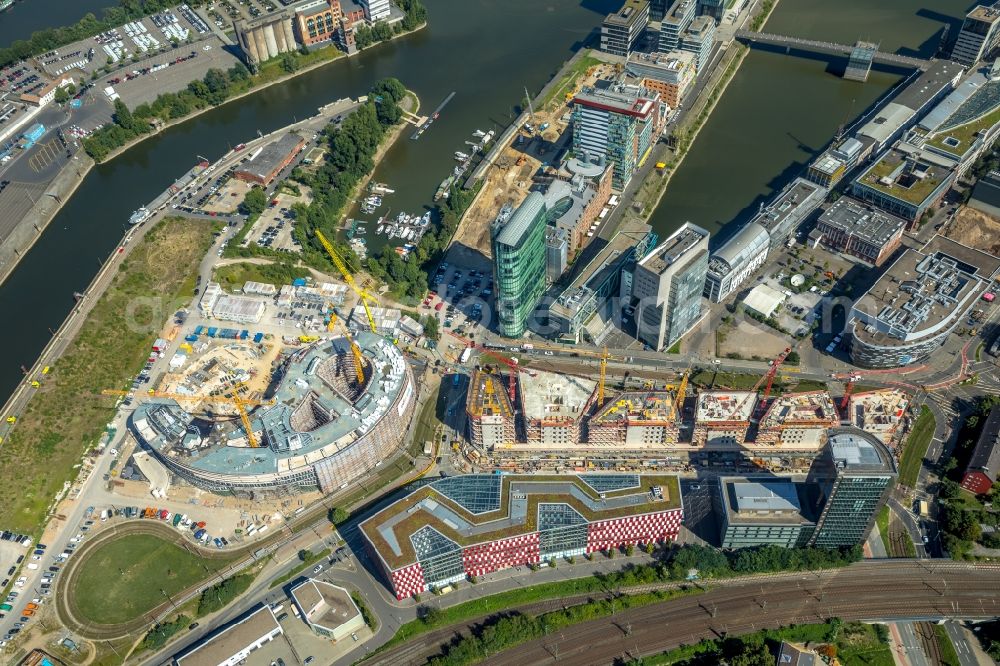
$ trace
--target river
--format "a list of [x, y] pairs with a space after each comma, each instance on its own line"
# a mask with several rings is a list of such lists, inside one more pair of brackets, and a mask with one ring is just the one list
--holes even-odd
[[[826, 146], [841, 124], [850, 123], [904, 77], [900, 73], [874, 70], [865, 84], [840, 79], [840, 62], [832, 67], [828, 58], [795, 57], [756, 49], [750, 52], [674, 177], [650, 222], [662, 238], [688, 220], [716, 233], [730, 222], [737, 222], [719, 237], [724, 237], [759, 210], [759, 206], [790, 181]], [[951, 35], [956, 35], [968, 4], [954, 0], [923, 0], [924, 9], [910, 0], [835, 0], [782, 0], [765, 27], [766, 32], [852, 44], [858, 39], [880, 42], [882, 51], [927, 57], [935, 54], [945, 22], [952, 22]]]
[[[390, 150], [375, 176], [399, 191], [389, 201], [395, 211], [421, 212], [429, 203], [434, 190], [454, 164], [452, 155], [475, 130], [507, 123], [525, 88], [538, 90], [620, 2], [616, 0], [425, 0], [431, 20], [427, 29], [300, 76], [207, 113], [145, 141], [109, 163], [95, 167], [10, 278], [0, 288], [0, 310], [11, 318], [0, 334], [0, 392], [6, 397], [21, 378], [20, 365], [30, 366], [73, 305], [72, 292], [84, 289], [119, 239], [130, 212], [158, 194], [202, 155], [213, 160], [260, 130], [266, 132], [310, 114], [320, 106], [340, 97], [362, 95], [377, 78], [394, 75], [418, 94], [427, 113], [452, 91], [457, 93], [433, 127], [418, 141], [402, 139]], [[790, 178], [792, 164], [801, 164], [824, 145], [839, 124], [880, 96], [898, 77], [877, 73], [864, 85], [848, 83], [824, 72], [823, 62], [755, 52], [749, 56], [674, 179], [653, 220], [661, 234], [688, 219], [716, 230]], [[961, 16], [966, 9], [952, 0], [927, 0], [933, 9], [916, 11], [906, 0], [882, 0], [876, 17], [857, 27], [843, 15], [871, 16], [868, 0], [782, 0], [767, 29], [802, 36], [853, 41], [862, 32], [889, 50], [905, 45], [926, 54], [944, 19]]]
[[[9, 46], [13, 41], [30, 37], [31, 33], [45, 28], [72, 24], [88, 13], [92, 13], [99, 18], [102, 16], [102, 9], [114, 4], [114, 0], [20, 0], [5, 12], [0, 13], [0, 47]], [[59, 17], [57, 23], [53, 24], [53, 17]]]

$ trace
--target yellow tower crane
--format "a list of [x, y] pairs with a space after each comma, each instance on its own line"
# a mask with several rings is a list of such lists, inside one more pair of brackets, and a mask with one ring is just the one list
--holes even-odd
[[332, 330], [335, 324], [339, 323], [344, 335], [348, 342], [352, 353], [355, 372], [357, 379], [359, 385], [364, 383], [363, 357], [360, 348], [350, 335], [346, 327], [337, 317], [336, 313], [331, 311], [330, 316], [331, 318], [328, 330]]
[[358, 296], [367, 316], [372, 332], [377, 334], [377, 327], [369, 306], [368, 301], [377, 302], [374, 296], [356, 284], [354, 279], [343, 260], [336, 251], [332, 245], [318, 229], [316, 235], [320, 242], [343, 277], [345, 281]]
[[598, 389], [597, 407], [600, 408], [603, 406], [605, 397], [605, 384], [607, 361], [609, 357], [607, 348], [605, 347], [600, 359], [600, 373]]
[[684, 401], [690, 372], [689, 370], [684, 373], [680, 384], [678, 388], [675, 402], [671, 406], [671, 418], [674, 418], [675, 414], [683, 415], [683, 403]]
[[[151, 390], [146, 393], [150, 397], [159, 397], [172, 399], [180, 401], [188, 401], [229, 404], [235, 406], [240, 416], [249, 443], [252, 448], [259, 448], [260, 444], [253, 432], [247, 408], [257, 406], [265, 406], [274, 404], [274, 400], [263, 401], [246, 399], [239, 396], [237, 390], [247, 386], [241, 383], [234, 388], [233, 393], [229, 396], [206, 396], [182, 394]], [[128, 391], [109, 389], [105, 389], [101, 393], [105, 395], [122, 397], [128, 395]]]

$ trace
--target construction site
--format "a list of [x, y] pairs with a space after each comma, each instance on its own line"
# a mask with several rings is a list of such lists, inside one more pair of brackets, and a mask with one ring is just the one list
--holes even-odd
[[641, 389], [607, 383], [607, 354], [600, 354], [598, 380], [537, 370], [518, 364], [486, 349], [484, 358], [500, 360], [500, 365], [476, 367], [467, 395], [468, 439], [462, 453], [474, 464], [516, 472], [605, 470], [628, 471], [656, 469], [689, 470], [701, 466], [723, 466], [731, 470], [806, 471], [828, 442], [828, 431], [839, 426], [849, 400], [864, 399], [853, 409], [864, 417], [851, 423], [875, 435], [885, 421], [882, 414], [892, 402], [901, 418], [906, 396], [896, 391], [883, 391], [884, 405], [871, 394], [851, 395], [850, 386], [838, 405], [825, 390], [771, 396], [775, 377], [789, 349], [782, 351], [750, 390], [688, 390], [688, 373], [684, 373], [677, 384], [660, 385], [645, 380]]
[[[453, 245], [476, 250], [489, 259], [492, 255], [490, 228], [499, 211], [508, 203], [514, 208], [522, 203], [547, 167], [554, 166], [557, 158], [571, 145], [569, 128], [570, 120], [570, 103], [577, 91], [584, 87], [593, 85], [600, 79], [612, 76], [619, 70], [614, 66], [584, 55], [554, 86], [552, 90], [529, 103], [526, 122], [520, 126], [507, 143], [494, 149], [496, 153], [490, 167], [482, 175], [482, 190], [463, 218], [454, 238]], [[550, 181], [553, 177], [549, 176], [541, 180]]]
[[898, 389], [885, 389], [881, 390], [861, 392], [850, 395], [846, 417], [850, 424], [876, 437], [885, 444], [891, 446], [896, 438], [905, 419], [907, 410], [910, 404], [909, 395]]

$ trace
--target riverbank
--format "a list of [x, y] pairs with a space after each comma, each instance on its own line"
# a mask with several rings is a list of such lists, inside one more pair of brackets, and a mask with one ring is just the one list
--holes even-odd
[[274, 85], [284, 83], [297, 77], [345, 58], [350, 58], [379, 46], [416, 33], [424, 29], [427, 25], [426, 21], [416, 26], [413, 30], [395, 35], [388, 40], [381, 41], [359, 50], [352, 54], [348, 54], [338, 50], [332, 45], [324, 48], [332, 49], [338, 52], [334, 56], [308, 65], [294, 71], [260, 83], [223, 101], [217, 105], [211, 105], [193, 111], [183, 117], [159, 124], [152, 132], [138, 136], [126, 144], [113, 150], [103, 159], [99, 163], [103, 165], [149, 138], [156, 136], [170, 128], [196, 118], [203, 114], [264, 90]]
[[[715, 72], [722, 71], [717, 81], [711, 82], [702, 89], [703, 96], [696, 99], [689, 109], [685, 119], [693, 118], [689, 126], [682, 124], [671, 134], [675, 147], [662, 150], [655, 160], [667, 163], [661, 173], [649, 172], [639, 187], [635, 197], [642, 205], [640, 220], [646, 224], [659, 206], [673, 178], [700, 134], [751, 50], [734, 39], [721, 56]], [[746, 16], [743, 22], [750, 22], [758, 32], [773, 14], [779, 0], [762, 0], [763, 13], [753, 17]]]

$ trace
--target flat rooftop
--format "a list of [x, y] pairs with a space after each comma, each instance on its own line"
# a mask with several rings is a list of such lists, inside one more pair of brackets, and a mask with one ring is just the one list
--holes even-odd
[[[418, 542], [431, 531], [435, 531], [455, 548], [464, 547], [563, 526], [540, 516], [539, 506], [565, 505], [569, 508], [568, 517], [574, 514], [585, 522], [678, 509], [682, 506], [678, 478], [674, 475], [601, 474], [562, 475], [526, 475], [474, 474], [441, 478], [423, 487], [387, 507], [360, 525], [360, 529], [391, 571], [410, 564], [417, 560], [414, 536]], [[652, 493], [654, 486], [660, 489], [659, 497]]]
[[964, 67], [956, 62], [944, 59], [931, 60], [926, 70], [922, 72], [918, 78], [898, 93], [892, 101], [897, 104], [907, 107], [912, 110], [918, 111], [930, 101], [939, 95], [944, 88], [952, 86], [953, 82], [964, 72]]
[[939, 164], [934, 164], [920, 156], [901, 151], [897, 148], [890, 148], [858, 177], [857, 182], [908, 203], [915, 205], [920, 205], [932, 198], [943, 181], [951, 175], [952, 169]]
[[878, 210], [862, 201], [843, 195], [827, 209], [819, 218], [819, 222], [837, 229], [850, 236], [858, 238], [866, 242], [882, 246], [901, 231], [907, 224], [906, 220]]
[[745, 391], [701, 391], [697, 396], [696, 421], [708, 423], [715, 422], [742, 421], [748, 421], [753, 413], [757, 400], [757, 393]]
[[677, 416], [672, 406], [676, 399], [675, 393], [668, 391], [627, 391], [614, 396], [592, 416], [591, 423], [599, 424], [648, 422], [671, 423], [675, 421]]
[[282, 633], [281, 627], [270, 608], [264, 605], [243, 618], [228, 625], [175, 658], [177, 666], [216, 666], [225, 662], [263, 637], [275, 631]]
[[651, 94], [643, 88], [636, 86], [628, 86], [619, 85], [606, 88], [585, 87], [574, 99], [573, 103], [596, 109], [622, 114], [644, 119], [648, 117], [656, 108], [655, 93]]
[[633, 253], [636, 246], [649, 234], [651, 227], [647, 224], [636, 221], [622, 223], [620, 230], [609, 240], [605, 241], [601, 238], [594, 238], [591, 244], [604, 243], [591, 260], [574, 272], [572, 280], [560, 293], [556, 301], [550, 305], [550, 312], [570, 320], [579, 308], [594, 294], [592, 287], [602, 285], [610, 276], [611, 272], [620, 270], [618, 263], [624, 253]]
[[291, 594], [294, 600], [303, 612], [308, 623], [332, 631], [361, 614], [347, 590], [327, 582], [310, 578], [300, 584], [291, 590]]
[[[130, 417], [133, 426], [144, 440], [163, 454], [181, 457], [183, 464], [206, 472], [241, 476], [279, 473], [310, 465], [352, 445], [384, 417], [405, 384], [406, 363], [399, 349], [371, 332], [360, 332], [353, 337], [370, 367], [378, 368], [377, 374], [369, 375], [361, 395], [354, 399], [343, 390], [354, 379], [350, 348], [345, 338], [337, 338], [296, 351], [286, 362], [283, 375], [274, 395], [275, 404], [258, 408], [251, 416], [254, 430], [263, 433], [264, 446], [257, 448], [208, 442], [192, 435], [189, 428], [192, 418], [171, 399], [156, 399], [143, 402]], [[237, 433], [245, 441], [241, 428]]]
[[639, 265], [658, 275], [663, 273], [674, 264], [683, 259], [709, 236], [708, 232], [687, 222], [677, 231], [640, 261]]
[[648, 16], [648, 0], [626, 0], [622, 7], [616, 12], [607, 15], [604, 22], [611, 25], [629, 26], [637, 21], [642, 20], [643, 15]]
[[719, 481], [726, 524], [761, 524], [810, 525], [815, 524], [818, 488], [813, 484], [793, 481], [787, 478], [767, 476], [752, 476], [748, 477], [720, 477]]
[[957, 261], [961, 269], [984, 280], [990, 280], [1000, 272], [1000, 258], [988, 253], [962, 244], [952, 239], [936, 233], [921, 250], [924, 254], [933, 256], [944, 255], [951, 257]]
[[828, 392], [824, 391], [811, 392], [783, 395], [773, 399], [762, 419], [760, 424], [761, 428], [792, 424], [804, 426], [812, 425], [818, 427], [831, 427], [839, 424], [839, 417], [836, 406]]
[[277, 168], [304, 144], [304, 138], [292, 132], [288, 132], [275, 141], [266, 145], [261, 152], [248, 162], [240, 164], [237, 168], [237, 172], [242, 172], [250, 174], [262, 179], [266, 179], [270, 177], [273, 171]]
[[818, 185], [801, 178], [797, 178], [774, 199], [764, 207], [762, 211], [751, 220], [759, 224], [771, 233], [784, 227], [786, 220], [790, 217], [802, 218], [806, 210], [811, 210], [820, 204], [825, 197], [825, 190]]
[[974, 9], [967, 13], [966, 17], [993, 24], [1000, 18], [1000, 9], [994, 7], [990, 5], [977, 5]]
[[894, 458], [884, 444], [872, 435], [853, 428], [835, 428], [830, 430], [829, 444], [833, 459], [838, 468], [855, 473], [896, 473]]
[[540, 370], [532, 370], [519, 373], [519, 383], [523, 412], [525, 420], [568, 419], [578, 420], [582, 418], [587, 404], [596, 390], [597, 382], [590, 379]]
[[959, 269], [956, 261], [946, 256], [929, 256], [912, 249], [907, 249], [853, 306], [852, 315], [859, 315], [853, 333], [861, 340], [887, 346], [907, 344], [924, 337], [936, 334], [947, 327], [954, 317], [961, 317], [972, 303], [983, 286], [982, 280]]

